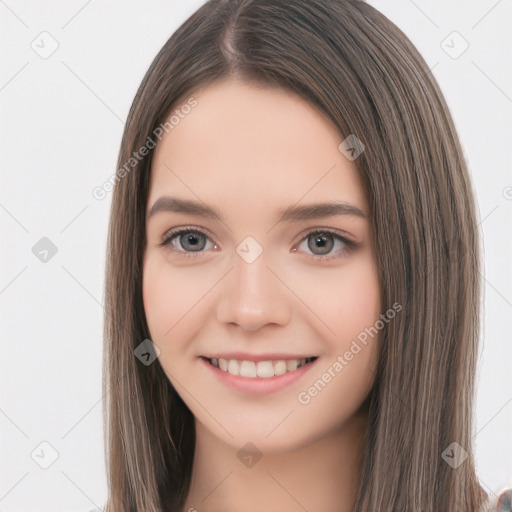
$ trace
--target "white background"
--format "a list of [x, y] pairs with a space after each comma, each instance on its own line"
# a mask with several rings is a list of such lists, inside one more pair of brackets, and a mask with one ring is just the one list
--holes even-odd
[[[93, 188], [104, 183], [114, 172], [125, 118], [141, 80], [153, 58], [173, 32], [203, 1], [199, 0], [173, 1], [114, 1], [84, 0], [39, 2], [0, 0], [1, 32], [0, 104], [1, 110], [1, 172], [0, 205], [1, 253], [0, 279], [1, 361], [0, 432], [0, 512], [29, 511], [83, 511], [102, 507], [106, 498], [101, 409], [102, 308], [104, 260], [110, 196], [99, 202], [92, 195]], [[512, 315], [512, 284], [511, 271], [512, 179], [510, 149], [512, 129], [511, 0], [374, 0], [369, 2], [396, 23], [412, 40], [432, 68], [452, 111], [474, 179], [485, 246], [485, 314], [479, 365], [475, 441], [478, 476], [485, 487], [496, 492], [504, 486], [512, 486], [512, 344], [508, 322]], [[40, 238], [48, 237], [59, 251], [45, 264], [31, 252]], [[58, 43], [58, 49], [45, 60], [30, 45], [42, 45], [40, 33], [46, 30]], [[58, 452], [58, 459], [45, 470], [30, 457], [35, 448], [40, 460], [51, 458], [51, 448], [38, 446], [45, 440]], [[470, 46], [456, 59], [444, 51], [459, 52], [463, 41], [451, 32], [457, 31]]]

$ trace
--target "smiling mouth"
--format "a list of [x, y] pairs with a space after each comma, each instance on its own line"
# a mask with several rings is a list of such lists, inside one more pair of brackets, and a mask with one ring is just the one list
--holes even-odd
[[263, 379], [283, 375], [287, 373], [292, 372], [316, 360], [319, 357], [312, 357], [300, 359], [281, 360], [271, 361], [272, 360], [254, 362], [256, 361], [217, 358], [210, 358], [202, 357], [213, 366], [224, 372], [237, 376], [252, 378], [258, 378]]

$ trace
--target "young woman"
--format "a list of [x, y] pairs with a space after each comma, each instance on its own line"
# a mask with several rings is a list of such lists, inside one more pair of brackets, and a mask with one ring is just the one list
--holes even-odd
[[360, 0], [210, 0], [171, 36], [151, 65], [134, 99], [122, 140], [112, 204], [107, 255], [104, 377], [106, 448], [109, 493], [106, 512], [130, 511], [357, 512], [478, 512], [492, 506], [476, 475], [472, 441], [474, 384], [479, 332], [480, 256], [475, 203], [466, 163], [446, 102], [425, 62], [405, 35], [378, 11]]

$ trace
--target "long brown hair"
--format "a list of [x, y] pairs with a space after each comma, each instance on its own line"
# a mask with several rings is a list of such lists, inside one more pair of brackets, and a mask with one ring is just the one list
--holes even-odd
[[[478, 348], [480, 288], [480, 249], [474, 194], [463, 152], [444, 97], [423, 58], [403, 32], [378, 11], [361, 0], [210, 0], [185, 21], [163, 46], [144, 77], [130, 109], [120, 149], [117, 174], [112, 199], [108, 239], [105, 288], [104, 403], [105, 452], [109, 491], [106, 512], [148, 512], [181, 510], [189, 489], [195, 440], [193, 416], [169, 382], [158, 362], [145, 366], [133, 352], [149, 335], [142, 299], [142, 260], [146, 242], [145, 221], [152, 156], [152, 151], [127, 170], [126, 163], [169, 116], [192, 93], [222, 78], [232, 77], [292, 90], [327, 114], [339, 130], [341, 140], [354, 133], [366, 148], [355, 162], [368, 196], [384, 311], [397, 301], [405, 310], [381, 332], [379, 364], [370, 398], [369, 421], [363, 468], [354, 511], [476, 512], [483, 510], [486, 496], [476, 477], [472, 442], [474, 386]], [[460, 465], [451, 463], [454, 453], [468, 455]]]

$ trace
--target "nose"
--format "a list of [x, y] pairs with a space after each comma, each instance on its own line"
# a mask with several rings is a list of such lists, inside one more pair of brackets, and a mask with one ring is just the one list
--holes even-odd
[[291, 315], [291, 303], [292, 293], [282, 281], [286, 282], [275, 269], [269, 267], [263, 253], [254, 261], [249, 263], [237, 254], [233, 257], [234, 267], [225, 278], [221, 288], [222, 289], [220, 299], [217, 304], [217, 318], [219, 322], [239, 325], [243, 330], [255, 331], [268, 324], [286, 325], [290, 321]]

